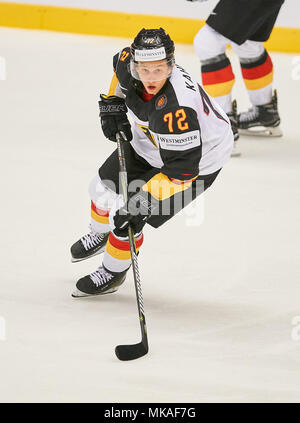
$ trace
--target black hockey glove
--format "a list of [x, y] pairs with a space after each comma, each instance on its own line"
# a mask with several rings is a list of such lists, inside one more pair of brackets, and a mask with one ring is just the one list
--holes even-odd
[[127, 117], [127, 108], [124, 99], [116, 96], [112, 96], [108, 97], [102, 94], [100, 94], [99, 106], [102, 129], [105, 137], [112, 141], [116, 142], [116, 136], [117, 132], [123, 132], [124, 135], [127, 141], [131, 141], [132, 139], [131, 125]]
[[141, 190], [135, 194], [128, 200], [127, 204], [120, 208], [116, 213], [114, 217], [114, 221], [115, 227], [114, 231], [117, 236], [125, 237], [128, 236], [128, 231], [129, 223], [132, 228], [135, 234], [140, 233], [153, 212], [158, 209], [158, 202], [148, 193]]

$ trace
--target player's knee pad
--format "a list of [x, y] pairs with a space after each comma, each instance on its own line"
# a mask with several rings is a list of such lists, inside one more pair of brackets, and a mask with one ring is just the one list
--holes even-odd
[[118, 197], [118, 194], [111, 189], [106, 185], [104, 184], [98, 174], [90, 181], [89, 189], [89, 193], [91, 200], [97, 208], [104, 210], [110, 210]]
[[195, 51], [201, 62], [206, 60], [225, 53], [227, 43], [230, 42], [226, 38], [217, 32], [207, 25], [204, 25], [196, 35], [194, 39], [194, 45]]
[[232, 43], [232, 47], [235, 52], [239, 57], [241, 59], [255, 59], [261, 56], [264, 52], [264, 47], [262, 42], [247, 40], [247, 41], [240, 45], [238, 45], [234, 43]]

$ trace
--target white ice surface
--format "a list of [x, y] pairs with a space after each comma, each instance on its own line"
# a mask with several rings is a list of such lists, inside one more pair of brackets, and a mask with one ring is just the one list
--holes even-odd
[[[0, 81], [1, 193], [1, 265], [0, 316], [5, 319], [6, 340], [0, 340], [0, 402], [165, 402], [300, 401], [300, 342], [292, 339], [292, 317], [300, 315], [299, 228], [299, 204], [300, 158], [299, 113], [300, 82], [291, 79], [292, 55], [273, 54], [284, 137], [279, 139], [241, 139], [242, 157], [230, 161], [205, 197], [205, 217], [202, 226], [187, 227], [185, 216], [178, 216], [159, 230], [146, 228], [144, 245], [139, 259], [151, 351], [145, 358], [131, 362], [121, 362], [113, 355], [116, 344], [139, 342], [140, 336], [132, 275], [117, 294], [87, 299], [72, 299], [70, 295], [78, 278], [96, 269], [101, 260], [99, 256], [85, 262], [70, 264], [69, 246], [88, 230], [89, 212], [88, 184], [102, 162], [116, 146], [105, 140], [100, 129], [97, 104], [98, 93], [107, 91], [111, 73], [111, 56], [126, 44], [128, 40], [1, 28], [0, 33], [0, 55], [6, 59], [7, 81]], [[199, 73], [198, 61], [191, 46], [178, 45], [176, 61], [195, 74]], [[234, 60], [238, 81], [235, 90], [240, 110], [248, 107], [248, 101]]]

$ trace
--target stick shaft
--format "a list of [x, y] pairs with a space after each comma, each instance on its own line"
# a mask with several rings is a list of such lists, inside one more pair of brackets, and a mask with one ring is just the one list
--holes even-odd
[[[146, 347], [148, 348], [147, 330], [144, 312], [144, 306], [141, 286], [139, 270], [138, 265], [137, 254], [135, 242], [134, 233], [130, 225], [129, 226], [128, 231], [130, 248], [131, 254], [131, 259], [133, 271], [136, 294], [138, 310], [139, 317], [142, 336], [142, 340]], [[128, 193], [127, 188], [128, 188], [126, 167], [124, 151], [123, 146], [123, 140], [122, 136], [118, 132], [117, 137], [117, 145], [120, 171], [119, 173], [122, 192], [125, 204], [127, 203], [128, 199]]]

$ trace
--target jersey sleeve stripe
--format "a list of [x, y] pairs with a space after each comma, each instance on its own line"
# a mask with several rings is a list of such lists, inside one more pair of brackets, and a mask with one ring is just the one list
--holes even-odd
[[111, 83], [109, 88], [108, 97], [110, 96], [114, 96], [115, 95], [117, 86], [119, 82], [117, 77], [115, 72], [112, 78]]

